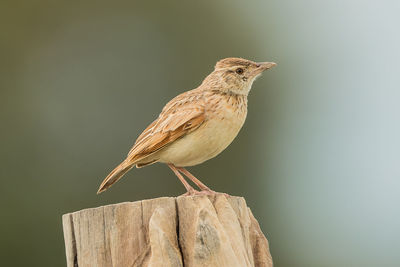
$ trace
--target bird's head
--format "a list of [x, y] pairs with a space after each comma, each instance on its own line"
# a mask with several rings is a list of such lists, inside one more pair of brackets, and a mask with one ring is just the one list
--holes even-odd
[[211, 88], [223, 91], [229, 93], [244, 95], [248, 94], [255, 79], [260, 76], [262, 72], [277, 65], [276, 63], [270, 62], [259, 62], [259, 63], [244, 59], [240, 58], [226, 58], [221, 60], [216, 63], [214, 71], [204, 80]]

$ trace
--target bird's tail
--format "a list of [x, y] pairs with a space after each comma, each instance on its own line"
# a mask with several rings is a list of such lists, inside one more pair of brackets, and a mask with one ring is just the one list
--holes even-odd
[[121, 163], [104, 179], [99, 188], [97, 192], [97, 194], [104, 192], [106, 190], [123, 177], [123, 175], [131, 169], [134, 165], [126, 160]]

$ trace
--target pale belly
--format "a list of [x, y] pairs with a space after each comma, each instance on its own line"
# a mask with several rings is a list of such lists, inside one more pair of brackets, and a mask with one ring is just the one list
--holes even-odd
[[217, 119], [212, 119], [205, 122], [197, 129], [158, 152], [156, 156], [159, 162], [171, 163], [179, 167], [183, 167], [196, 165], [214, 157], [220, 153], [234, 140], [241, 128], [245, 119], [245, 115], [242, 119], [237, 117], [233, 118], [233, 113], [231, 118]]

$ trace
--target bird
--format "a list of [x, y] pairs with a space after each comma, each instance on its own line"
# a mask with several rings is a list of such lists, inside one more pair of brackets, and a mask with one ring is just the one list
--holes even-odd
[[[212, 194], [216, 193], [189, 172], [185, 167], [195, 166], [215, 157], [223, 151], [235, 138], [244, 124], [247, 114], [248, 95], [253, 83], [264, 71], [277, 65], [273, 62], [256, 62], [241, 58], [232, 57], [219, 60], [212, 71], [197, 88], [190, 90], [178, 95], [167, 103], [159, 115], [139, 136], [124, 160], [104, 179], [98, 190], [98, 194], [108, 189], [134, 167], [141, 168], [158, 162], [167, 164], [182, 183], [187, 191], [184, 195]], [[184, 175], [192, 181], [201, 191], [194, 188], [185, 180]]]

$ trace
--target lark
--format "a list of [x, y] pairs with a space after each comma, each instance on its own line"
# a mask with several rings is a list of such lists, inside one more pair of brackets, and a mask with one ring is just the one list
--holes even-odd
[[[245, 122], [247, 111], [248, 95], [254, 81], [264, 71], [276, 65], [272, 62], [255, 62], [241, 58], [226, 58], [217, 62], [214, 69], [197, 88], [180, 94], [167, 103], [156, 120], [147, 127], [137, 139], [124, 161], [117, 166], [104, 180], [99, 187], [98, 193], [105, 191], [120, 179], [133, 167], [139, 168], [159, 162], [167, 164], [183, 184], [187, 191], [185, 195], [208, 194], [216, 193], [184, 168], [200, 164], [220, 154], [235, 138]], [[183, 175], [190, 179], [201, 191], [194, 189], [185, 179]]]

